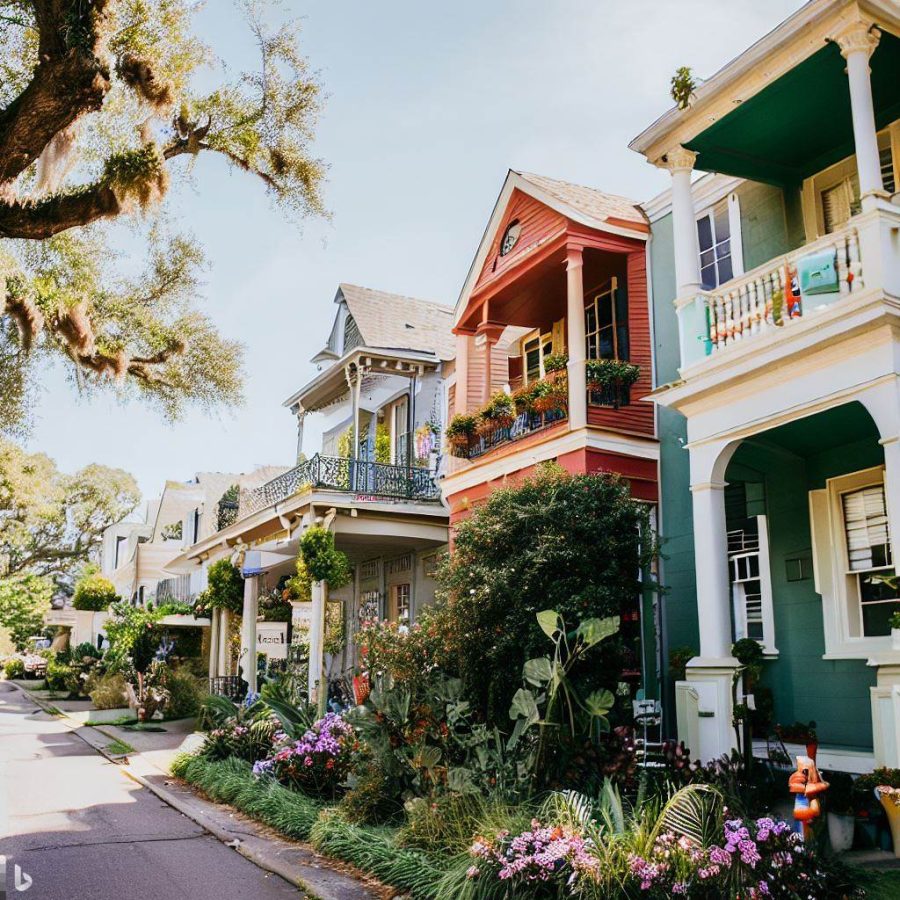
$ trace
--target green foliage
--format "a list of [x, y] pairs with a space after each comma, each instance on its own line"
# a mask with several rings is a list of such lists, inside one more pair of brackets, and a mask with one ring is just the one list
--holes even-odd
[[376, 432], [374, 448], [375, 462], [382, 464], [389, 464], [391, 460], [391, 441], [389, 429], [385, 423], [379, 423], [376, 428]]
[[[626, 482], [607, 474], [570, 476], [557, 467], [547, 467], [517, 487], [497, 490], [456, 528], [454, 552], [439, 571], [441, 608], [435, 613], [474, 709], [484, 710], [488, 722], [505, 725], [516, 684], [510, 677], [497, 677], [497, 673], [521, 672], [526, 661], [545, 652], [547, 639], [535, 616], [549, 607], [570, 623], [617, 615], [648, 586], [639, 582], [638, 573], [648, 565], [654, 551], [644, 506], [631, 500]], [[617, 686], [619, 642], [610, 640], [591, 664], [579, 663], [572, 671], [573, 682], [585, 696], [597, 689]]]
[[675, 680], [684, 680], [686, 676], [686, 667], [688, 662], [693, 658], [699, 655], [697, 650], [693, 647], [689, 646], [679, 646], [681, 647], [672, 648], [669, 653], [669, 673], [671, 678]]
[[311, 842], [318, 851], [351, 864], [374, 875], [383, 882], [405, 891], [413, 898], [434, 898], [435, 886], [443, 874], [443, 870], [434, 858], [419, 851], [401, 848], [382, 831], [351, 824], [342, 819], [336, 812], [326, 811], [321, 814], [312, 827], [310, 835]]
[[208, 760], [200, 756], [185, 755], [176, 759], [172, 765], [172, 774], [196, 786], [215, 802], [231, 804], [239, 810], [266, 824], [290, 838], [303, 841], [307, 840], [321, 809], [320, 805], [310, 798], [284, 787], [273, 780], [260, 781], [252, 776], [249, 762], [233, 758], [218, 762]]
[[197, 597], [197, 605], [202, 608], [211, 609], [225, 609], [237, 614], [241, 614], [243, 607], [244, 581], [238, 568], [228, 559], [221, 559], [211, 564], [208, 569], [207, 576], [207, 588]]
[[682, 66], [677, 69], [675, 74], [671, 79], [670, 95], [680, 111], [688, 108], [693, 97], [697, 84], [689, 67]]
[[125, 679], [121, 673], [112, 672], [101, 676], [91, 676], [86, 685], [86, 691], [90, 697], [94, 707], [99, 710], [122, 708], [128, 706]]
[[221, 531], [237, 521], [239, 509], [239, 500], [240, 494], [238, 485], [235, 484], [230, 486], [223, 494], [218, 502], [217, 511], [217, 530]]
[[159, 619], [170, 615], [183, 615], [194, 616], [194, 607], [188, 603], [180, 601], [167, 601], [156, 608], [156, 613]]
[[451, 445], [465, 445], [474, 436], [478, 419], [473, 415], [463, 414], [456, 414], [451, 419], [445, 431], [446, 436]]
[[488, 404], [483, 407], [477, 415], [479, 427], [490, 429], [509, 426], [515, 418], [516, 412], [512, 397], [504, 392], [498, 392], [492, 396]]
[[25, 667], [24, 660], [18, 657], [10, 657], [4, 664], [4, 672], [7, 679], [19, 679], [24, 677], [25, 673]]
[[593, 359], [586, 362], [586, 375], [588, 384], [599, 388], [616, 386], [628, 387], [634, 384], [640, 376], [640, 367], [627, 361], [612, 359]]
[[182, 541], [183, 526], [183, 522], [179, 520], [164, 526], [161, 530], [160, 535], [163, 540]]
[[105, 611], [112, 605], [121, 599], [118, 595], [112, 582], [100, 574], [89, 574], [81, 578], [76, 582], [73, 598], [73, 605], [76, 610], [98, 612]]
[[333, 533], [320, 526], [312, 526], [305, 531], [300, 540], [300, 553], [312, 582], [323, 581], [332, 589], [337, 590], [349, 584], [352, 576], [349, 560], [346, 554], [335, 549], [335, 541]]
[[13, 645], [19, 650], [25, 649], [29, 637], [40, 633], [44, 626], [44, 618], [50, 609], [50, 602], [53, 592], [53, 584], [46, 578], [32, 574], [21, 574], [0, 579], [0, 625], [8, 629]]
[[[66, 581], [85, 563], [99, 546], [104, 529], [125, 517], [138, 503], [141, 495], [132, 476], [124, 471], [99, 465], [88, 465], [72, 475], [61, 473], [50, 458], [41, 453], [29, 454], [11, 442], [0, 439], [0, 556], [5, 564], [3, 584], [25, 574], [49, 576]], [[32, 594], [39, 583], [26, 581]]]
[[145, 671], [153, 657], [159, 642], [159, 634], [155, 627], [159, 617], [158, 611], [146, 608], [135, 607], [126, 602], [120, 602], [113, 605], [110, 610], [111, 614], [105, 625], [106, 634], [110, 645], [107, 654], [112, 667], [126, 666], [130, 662], [139, 673]]
[[361, 825], [372, 824], [380, 824], [394, 820], [402, 811], [402, 806], [393, 791], [393, 786], [390, 780], [381, 769], [377, 762], [369, 760], [349, 777], [350, 790], [342, 797], [338, 806], [340, 814], [348, 823]]
[[164, 679], [165, 688], [168, 693], [168, 701], [165, 707], [166, 718], [173, 719], [192, 718], [198, 715], [201, 703], [205, 695], [204, 681], [191, 674], [187, 669], [168, 669]]
[[544, 358], [544, 371], [548, 374], [559, 371], [563, 371], [567, 368], [568, 362], [568, 355], [563, 352], [558, 354], [550, 354]]
[[387, 675], [396, 686], [414, 685], [416, 681], [439, 667], [446, 671], [452, 664], [446, 653], [445, 638], [439, 622], [432, 621], [426, 609], [412, 627], [401, 629], [397, 623], [380, 620], [365, 623], [358, 630], [354, 638], [360, 649], [360, 665], [371, 676]]
[[70, 693], [77, 689], [78, 686], [76, 674], [73, 668], [67, 664], [60, 662], [52, 658], [48, 660], [45, 682], [47, 689], [51, 691], [63, 691]]

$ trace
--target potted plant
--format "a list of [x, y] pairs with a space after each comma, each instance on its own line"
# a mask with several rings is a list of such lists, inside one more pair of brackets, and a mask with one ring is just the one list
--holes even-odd
[[826, 795], [828, 833], [833, 852], [840, 853], [850, 850], [853, 843], [855, 827], [854, 809], [853, 778], [846, 772], [823, 772], [822, 776], [829, 785], [829, 789]]
[[871, 818], [871, 812], [865, 809], [865, 804], [874, 796], [886, 816], [891, 833], [895, 856], [900, 857], [900, 769], [882, 767], [857, 778], [853, 786], [853, 793], [860, 803], [867, 818]]
[[561, 411], [566, 411], [568, 404], [568, 382], [564, 372], [550, 379], [545, 379], [534, 384], [533, 389], [533, 407], [536, 412], [542, 413]]
[[567, 354], [561, 353], [559, 354], [550, 354], [544, 358], [544, 371], [547, 377], [557, 377], [557, 373], [566, 372], [568, 362], [568, 358]]
[[477, 430], [480, 434], [485, 435], [497, 430], [510, 427], [516, 419], [516, 410], [512, 397], [506, 393], [498, 392], [481, 411], [477, 420]]
[[513, 392], [512, 399], [517, 412], [520, 414], [534, 413], [534, 383], [526, 385], [524, 385]]
[[610, 399], [611, 404], [616, 408], [624, 402], [625, 391], [635, 383], [640, 376], [640, 367], [624, 360], [610, 359], [594, 359], [586, 361], [586, 371], [588, 390], [592, 392], [606, 392]]
[[446, 430], [446, 435], [451, 451], [463, 451], [469, 448], [476, 429], [476, 419], [473, 415], [457, 414], [450, 421]]

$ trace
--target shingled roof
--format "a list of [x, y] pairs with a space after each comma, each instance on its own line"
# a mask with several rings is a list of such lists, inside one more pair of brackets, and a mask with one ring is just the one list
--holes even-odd
[[437, 303], [349, 284], [340, 283], [339, 288], [360, 333], [364, 345], [373, 348], [432, 352], [442, 360], [452, 359], [455, 354], [455, 340], [451, 330], [453, 322], [453, 308]]
[[596, 189], [567, 182], [531, 173], [515, 172], [525, 181], [549, 194], [562, 203], [601, 223], [614, 219], [637, 223], [643, 225], [647, 223], [646, 217], [635, 201], [625, 197], [600, 191]]

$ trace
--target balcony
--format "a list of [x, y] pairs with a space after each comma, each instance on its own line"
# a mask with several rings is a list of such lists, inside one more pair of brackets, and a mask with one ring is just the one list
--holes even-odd
[[429, 469], [385, 464], [339, 457], [316, 455], [272, 480], [243, 494], [240, 503], [240, 519], [287, 499], [305, 489], [320, 489], [344, 492], [392, 500], [423, 501], [439, 501], [440, 492]]
[[567, 419], [567, 411], [563, 409], [555, 409], [543, 413], [535, 412], [521, 412], [509, 425], [480, 430], [479, 434], [471, 436], [468, 440], [455, 444], [452, 449], [453, 455], [465, 459], [475, 459], [484, 455], [499, 446], [513, 442], [540, 431]]
[[842, 229], [768, 262], [712, 291], [704, 291], [676, 301], [680, 331], [682, 369], [688, 369], [712, 358], [719, 358], [732, 348], [775, 334], [784, 335], [837, 306], [879, 289], [892, 294], [900, 271], [900, 253], [897, 249], [897, 236], [900, 231], [900, 208], [884, 202], [878, 209], [855, 217]]

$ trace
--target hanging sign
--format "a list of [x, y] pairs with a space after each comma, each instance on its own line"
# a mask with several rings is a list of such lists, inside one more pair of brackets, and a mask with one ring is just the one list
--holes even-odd
[[257, 651], [263, 653], [270, 659], [287, 659], [287, 622], [257, 622]]

